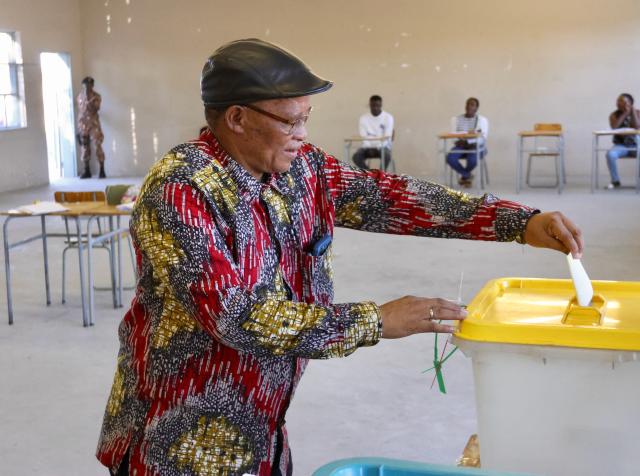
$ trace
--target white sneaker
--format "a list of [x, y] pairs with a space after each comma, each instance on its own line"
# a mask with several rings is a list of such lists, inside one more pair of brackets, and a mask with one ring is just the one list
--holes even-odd
[[604, 188], [610, 190], [620, 188], [621, 185], [620, 182], [611, 182]]

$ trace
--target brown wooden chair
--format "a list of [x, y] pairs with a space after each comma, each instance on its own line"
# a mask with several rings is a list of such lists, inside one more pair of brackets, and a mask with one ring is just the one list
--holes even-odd
[[[528, 154], [526, 179], [526, 183], [529, 187], [536, 188], [557, 188], [561, 191], [566, 181], [564, 158], [564, 141], [562, 136], [552, 136], [556, 143], [551, 146], [547, 146], [539, 145], [538, 140], [545, 137], [535, 137], [534, 151]], [[532, 184], [530, 179], [532, 163], [532, 159], [536, 157], [554, 157], [555, 165], [556, 180], [554, 184], [536, 185]], [[534, 125], [534, 131], [546, 132], [544, 131], [562, 132], [562, 125], [557, 123], [538, 123]]]

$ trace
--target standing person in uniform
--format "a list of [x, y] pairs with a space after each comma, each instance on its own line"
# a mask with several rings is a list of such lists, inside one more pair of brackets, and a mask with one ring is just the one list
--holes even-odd
[[105, 157], [102, 145], [104, 138], [100, 124], [99, 113], [101, 102], [101, 96], [93, 88], [95, 80], [91, 77], [85, 77], [82, 82], [82, 90], [77, 97], [78, 113], [78, 131], [77, 135], [81, 148], [81, 154], [84, 165], [84, 171], [80, 177], [81, 179], [91, 178], [90, 162], [91, 154], [91, 141], [93, 141], [96, 155], [100, 167], [99, 174], [99, 178], [105, 178], [104, 163]]

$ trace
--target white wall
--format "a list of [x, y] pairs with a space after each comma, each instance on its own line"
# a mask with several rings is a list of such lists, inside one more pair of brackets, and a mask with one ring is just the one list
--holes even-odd
[[315, 97], [309, 139], [341, 157], [343, 137], [356, 133], [357, 116], [365, 110], [369, 94], [382, 94], [386, 108], [396, 116], [397, 132], [395, 154], [401, 172], [419, 175], [436, 175], [442, 166], [436, 154], [435, 134], [447, 130], [450, 116], [462, 112], [465, 98], [473, 95], [481, 100], [481, 112], [491, 120], [490, 165], [492, 178], [513, 178], [517, 131], [530, 128], [534, 122], [562, 122], [566, 130], [569, 177], [589, 173], [591, 131], [605, 126], [618, 92], [627, 91], [640, 97], [640, 65], [634, 60], [640, 53], [640, 2], [633, 0], [575, 0], [530, 2], [502, 0], [469, 1], [403, 0], [396, 1], [366, 0], [312, 2], [305, 0], [238, 1], [186, 0], [0, 0], [0, 27], [22, 32], [29, 126], [26, 130], [0, 133], [0, 157], [11, 164], [0, 177], [0, 190], [16, 189], [47, 182], [47, 174], [38, 55], [42, 51], [71, 51], [76, 92], [83, 75], [92, 75], [103, 98], [102, 117], [108, 176], [141, 174], [171, 146], [193, 137], [203, 121], [199, 95], [199, 73], [206, 57], [224, 41], [253, 36], [277, 42], [301, 56], [318, 73], [336, 82], [332, 91]]
[[[568, 174], [588, 174], [592, 130], [605, 127], [618, 93], [625, 90], [640, 96], [640, 65], [633, 59], [640, 55], [640, 3], [636, 0], [542, 0], [535, 2], [504, 0], [465, 1], [407, 0], [307, 1], [303, 0], [239, 1], [192, 0], [180, 2], [165, 0], [87, 0], [83, 5], [86, 71], [96, 77], [96, 89], [103, 94], [103, 119], [109, 164], [106, 170], [119, 174], [143, 173], [156, 158], [172, 145], [193, 137], [203, 121], [199, 97], [199, 72], [208, 54], [225, 41], [255, 36], [279, 43], [301, 56], [317, 73], [335, 81], [334, 89], [313, 99], [315, 109], [310, 128], [311, 140], [337, 155], [342, 153], [342, 138], [356, 132], [357, 116], [365, 109], [370, 93], [382, 94], [386, 108], [396, 116], [397, 129], [396, 155], [401, 171], [422, 176], [440, 171], [440, 159], [435, 156], [437, 132], [447, 131], [450, 116], [462, 112], [465, 99], [473, 95], [481, 100], [481, 113], [489, 117], [492, 128], [489, 145], [492, 177], [513, 177], [517, 130], [530, 129], [534, 122], [562, 122], [567, 131]], [[136, 154], [132, 150], [131, 109], [135, 111]], [[158, 153], [154, 150], [153, 133], [158, 136]], [[110, 18], [111, 33], [107, 32], [107, 14]]]
[[0, 131], [0, 160], [2, 164], [2, 171], [0, 175], [0, 191], [14, 190], [49, 183], [42, 97], [41, 73], [39, 60], [40, 52], [65, 52], [71, 55], [73, 81], [76, 86], [82, 78], [82, 48], [80, 20], [79, 0], [0, 0], [0, 29], [20, 32], [22, 42], [27, 122], [27, 128], [9, 131]]

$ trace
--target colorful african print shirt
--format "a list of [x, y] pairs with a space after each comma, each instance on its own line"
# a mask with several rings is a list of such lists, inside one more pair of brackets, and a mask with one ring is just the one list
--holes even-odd
[[374, 232], [436, 237], [512, 241], [522, 232], [533, 210], [489, 195], [477, 199], [436, 184], [374, 170], [365, 171], [346, 165], [311, 144], [305, 144], [287, 173], [275, 174], [258, 181], [224, 152], [209, 130], [196, 141], [178, 146], [152, 167], [144, 183], [132, 216], [131, 233], [135, 244], [139, 276], [136, 295], [119, 328], [120, 346], [117, 369], [107, 406], [97, 456], [102, 463], [115, 471], [128, 451], [131, 475], [270, 475], [275, 467], [284, 475], [291, 472], [291, 460], [284, 423], [286, 410], [308, 360], [347, 356], [360, 347], [377, 344], [382, 332], [379, 308], [371, 302], [333, 304], [331, 249], [314, 251], [314, 244], [333, 233], [334, 225]]

